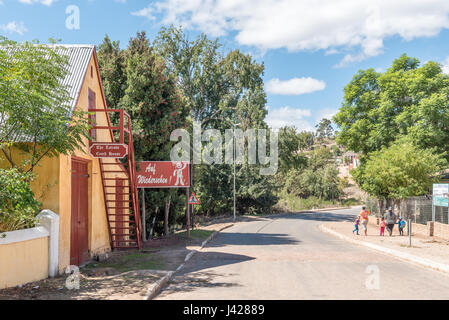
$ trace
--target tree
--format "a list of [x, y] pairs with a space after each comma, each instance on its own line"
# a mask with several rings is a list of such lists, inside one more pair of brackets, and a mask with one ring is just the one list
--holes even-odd
[[280, 156], [279, 163], [279, 172], [284, 174], [292, 169], [299, 169], [305, 166], [307, 160], [304, 154], [300, 151], [301, 147], [301, 141], [298, 136], [296, 128], [287, 126], [280, 129], [279, 132], [279, 152]]
[[5, 232], [12, 231], [34, 227], [36, 222], [35, 218], [41, 208], [41, 204], [36, 200], [33, 192], [31, 189], [29, 182], [33, 179], [33, 175], [29, 173], [22, 173], [15, 169], [0, 169], [0, 232]]
[[[238, 50], [222, 53], [221, 44], [216, 40], [210, 40], [203, 34], [191, 41], [181, 28], [170, 27], [161, 29], [154, 43], [156, 49], [164, 59], [167, 67], [166, 74], [174, 74], [177, 78], [178, 87], [182, 92], [192, 120], [199, 122], [202, 130], [212, 128], [222, 131], [232, 128], [234, 124], [240, 124], [239, 128], [245, 131], [250, 128], [267, 129], [264, 119], [267, 113], [265, 106], [266, 102], [266, 96], [263, 86], [263, 79], [264, 65], [258, 63], [249, 55]], [[202, 200], [201, 205], [195, 208], [199, 213], [214, 214], [228, 211], [233, 198], [231, 186], [232, 166], [217, 164], [211, 165], [194, 165], [195, 189]], [[237, 198], [238, 203], [245, 206], [241, 212], [250, 208], [245, 205], [250, 206], [253, 211], [266, 211], [269, 201], [258, 201], [262, 199], [273, 199], [270, 177], [260, 177], [257, 171], [246, 165], [237, 165]]]
[[299, 141], [299, 147], [301, 151], [307, 151], [312, 149], [314, 144], [315, 144], [315, 136], [313, 132], [303, 131], [297, 134]]
[[449, 77], [442, 73], [441, 66], [434, 62], [429, 62], [420, 67], [419, 60], [403, 55], [398, 59], [394, 60], [392, 65], [385, 73], [378, 73], [371, 69], [359, 71], [345, 88], [343, 104], [339, 112], [333, 119], [341, 129], [338, 135], [337, 141], [349, 149], [366, 155], [390, 145], [396, 140], [403, 136], [407, 136], [422, 148], [437, 148], [436, 152], [443, 153], [449, 150], [447, 143], [449, 136], [449, 115], [447, 103], [447, 97], [449, 93]]
[[187, 110], [183, 102], [181, 92], [177, 89], [173, 75], [165, 76], [165, 68], [163, 60], [152, 49], [145, 33], [143, 32], [130, 40], [129, 46], [125, 54], [126, 58], [126, 88], [122, 97], [119, 102], [119, 106], [130, 114], [132, 121], [135, 147], [137, 160], [168, 160], [173, 143], [170, 142], [170, 135], [173, 130], [186, 127]]
[[335, 157], [340, 157], [343, 153], [343, 152], [338, 145], [332, 145], [330, 149], [331, 149], [331, 150], [334, 154]]
[[126, 60], [125, 51], [121, 50], [119, 41], [111, 41], [107, 34], [98, 48], [98, 60], [101, 72], [103, 88], [105, 93], [107, 104], [109, 108], [114, 108], [118, 107], [127, 87], [126, 80], [127, 82], [126, 73]]
[[[130, 114], [132, 121], [134, 148], [136, 161], [165, 161], [170, 159], [170, 152], [173, 144], [170, 140], [170, 135], [173, 130], [187, 126], [186, 118], [188, 113], [180, 91], [176, 88], [176, 78], [172, 75], [166, 74], [166, 68], [162, 59], [152, 48], [145, 32], [138, 32], [135, 38], [131, 38], [127, 50], [121, 50], [117, 42], [113, 42], [106, 36], [103, 43], [99, 47], [99, 62], [107, 100], [114, 105]], [[148, 215], [149, 222], [156, 214], [156, 208], [165, 209], [165, 217], [156, 221], [157, 234], [162, 232], [166, 235], [169, 228], [167, 222], [174, 222], [176, 218], [170, 219], [169, 215], [178, 213], [185, 208], [180, 198], [185, 197], [185, 191], [173, 189], [160, 189], [150, 192], [146, 192], [146, 203], [148, 210], [154, 216]], [[165, 225], [159, 226], [162, 220]]]
[[439, 180], [438, 174], [448, 165], [444, 154], [438, 154], [435, 149], [422, 149], [405, 139], [401, 140], [387, 148], [371, 153], [369, 157], [365, 160], [363, 165], [354, 170], [353, 175], [356, 181], [361, 187], [366, 192], [381, 199], [391, 199], [398, 200], [426, 194], [430, 191], [433, 183]]
[[323, 118], [316, 127], [317, 130], [316, 131], [318, 139], [319, 139], [322, 141], [327, 138], [331, 138], [333, 136], [334, 130], [332, 127], [332, 123], [331, 120], [324, 118]]
[[[86, 113], [78, 111], [73, 112], [68, 102], [69, 98], [68, 88], [62, 85], [67, 73], [68, 59], [62, 47], [56, 48], [49, 46], [26, 42], [22, 43], [17, 43], [10, 41], [0, 42], [0, 148], [2, 155], [12, 168], [16, 168], [23, 172], [33, 172], [34, 169], [43, 158], [72, 153], [83, 144], [83, 138], [88, 138], [89, 132], [89, 127]], [[26, 154], [25, 160], [21, 161], [16, 158], [12, 150], [14, 148], [19, 148]]]
[[341, 182], [338, 176], [339, 172], [333, 161], [333, 154], [328, 148], [320, 147], [308, 153], [305, 166], [301, 169], [291, 169], [285, 174], [279, 173], [278, 177], [282, 182], [282, 190], [284, 194], [290, 194], [305, 199], [311, 197], [315, 197], [324, 200], [335, 200], [339, 198], [342, 193]]
[[[212, 41], [202, 34], [191, 42], [181, 28], [171, 27], [167, 28], [163, 27], [159, 33], [154, 43], [156, 49], [165, 60], [167, 67], [167, 73], [177, 75], [178, 85], [186, 99], [193, 120], [201, 122], [202, 127], [206, 128], [214, 120], [232, 119], [236, 124], [239, 119], [249, 121], [249, 116], [261, 122], [267, 113], [266, 109], [259, 106], [265, 106], [266, 98], [263, 88], [263, 82], [262, 77], [264, 66], [255, 62], [250, 55], [246, 55], [238, 50], [233, 50], [224, 55], [219, 51], [221, 44], [216, 40]], [[237, 119], [239, 115], [244, 117]]]

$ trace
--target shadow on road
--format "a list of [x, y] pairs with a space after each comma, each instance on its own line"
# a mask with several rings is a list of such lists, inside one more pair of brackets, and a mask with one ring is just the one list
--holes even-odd
[[198, 272], [194, 274], [183, 274], [176, 277], [170, 281], [168, 286], [164, 290], [161, 295], [169, 295], [175, 293], [182, 293], [191, 292], [203, 288], [231, 287], [241, 287], [242, 285], [236, 283], [224, 282], [216, 282], [216, 278], [224, 275], [212, 272], [202, 271], [204, 272]]
[[255, 233], [232, 233], [228, 232], [226, 233], [221, 233], [218, 241], [211, 241], [208, 245], [208, 247], [220, 247], [228, 245], [253, 246], [282, 245], [292, 245], [300, 243], [300, 241], [286, 234], [277, 234]]
[[304, 212], [300, 213], [291, 213], [281, 214], [274, 216], [266, 217], [273, 220], [280, 219], [294, 219], [307, 220], [323, 222], [327, 222], [350, 221], [354, 221], [356, 214], [347, 214], [328, 212]]
[[[170, 285], [163, 291], [163, 295], [169, 295], [173, 293], [191, 292], [202, 288], [225, 287], [233, 287], [242, 286], [237, 283], [220, 281], [220, 277], [227, 277], [231, 275], [215, 271], [212, 273], [210, 269], [222, 266], [236, 264], [256, 259], [250, 256], [213, 251], [202, 251], [197, 253], [191, 261], [170, 281]], [[282, 245], [296, 245], [302, 243], [302, 241], [288, 234], [276, 233], [260, 233], [256, 231], [253, 233], [248, 232], [244, 233], [232, 232], [225, 231], [208, 243], [207, 247], [211, 249], [229, 246], [259, 246]], [[338, 213], [328, 212], [304, 212], [300, 213], [290, 213], [265, 216], [261, 219], [250, 218], [247, 222], [262, 221], [275, 221], [281, 219], [290, 219], [323, 222], [340, 221], [353, 221], [355, 214]]]
[[217, 278], [225, 275], [208, 271], [197, 272], [199, 271], [217, 267], [239, 263], [256, 259], [250, 256], [217, 252], [199, 252], [194, 258], [196, 263], [190, 263], [175, 276], [163, 292], [163, 294], [169, 294], [177, 292], [188, 292], [196, 290], [200, 288], [231, 287], [242, 286], [236, 283], [224, 282], [217, 282]]
[[185, 267], [180, 273], [189, 273], [194, 272], [205, 269], [217, 267], [239, 263], [254, 260], [255, 258], [245, 255], [225, 253], [223, 252], [212, 252], [198, 252], [195, 258], [195, 263], [190, 264]]

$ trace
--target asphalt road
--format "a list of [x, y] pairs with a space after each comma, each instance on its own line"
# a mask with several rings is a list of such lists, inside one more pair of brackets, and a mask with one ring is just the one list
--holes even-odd
[[216, 300], [240, 300], [253, 299], [260, 300], [341, 299], [449, 299], [449, 277], [445, 274], [418, 266], [372, 250], [368, 248], [351, 244], [337, 239], [318, 230], [318, 225], [327, 221], [344, 221], [352, 218], [360, 209], [329, 212], [282, 215], [271, 218], [262, 218], [249, 222], [240, 222], [216, 236], [203, 250], [195, 255], [180, 272], [176, 274], [165, 288], [155, 299]]

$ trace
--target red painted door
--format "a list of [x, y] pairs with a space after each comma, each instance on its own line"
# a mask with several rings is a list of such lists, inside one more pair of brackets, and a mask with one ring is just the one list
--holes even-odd
[[72, 159], [72, 191], [71, 202], [72, 206], [71, 215], [71, 247], [70, 251], [71, 253], [70, 264], [78, 266], [87, 261], [89, 257], [88, 254], [88, 181], [89, 177], [88, 172], [88, 162], [81, 161], [76, 159]]

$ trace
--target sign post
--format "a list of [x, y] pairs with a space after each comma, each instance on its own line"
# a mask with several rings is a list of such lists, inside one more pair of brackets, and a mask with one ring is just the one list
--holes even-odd
[[[140, 170], [136, 172], [137, 188], [143, 189], [150, 188], [186, 188], [186, 201], [188, 204], [190, 185], [190, 167], [189, 162], [179, 161], [144, 161], [138, 163]], [[190, 205], [187, 204], [186, 213], [187, 237], [190, 237]]]
[[97, 158], [114, 158], [119, 159], [123, 158], [128, 155], [128, 147], [126, 144], [114, 143], [94, 143], [90, 146], [89, 151], [92, 157]]
[[412, 247], [412, 230], [411, 219], [408, 219], [408, 227], [409, 243], [409, 247]]
[[194, 192], [193, 191], [189, 199], [188, 203], [191, 205], [200, 205], [200, 204], [199, 200]]
[[136, 172], [137, 188], [190, 188], [190, 177], [189, 162], [156, 161], [145, 161], [143, 162], [139, 162], [140, 170]]
[[432, 219], [435, 223], [435, 208], [436, 206], [445, 207], [449, 207], [449, 184], [434, 184], [433, 186], [432, 207]]
[[188, 203], [189, 201], [189, 192], [190, 188], [187, 188], [186, 191], [186, 221], [187, 237], [190, 238], [190, 204]]
[[147, 241], [146, 234], [146, 213], [145, 196], [145, 189], [142, 189], [142, 230], [142, 241], [145, 242]]

